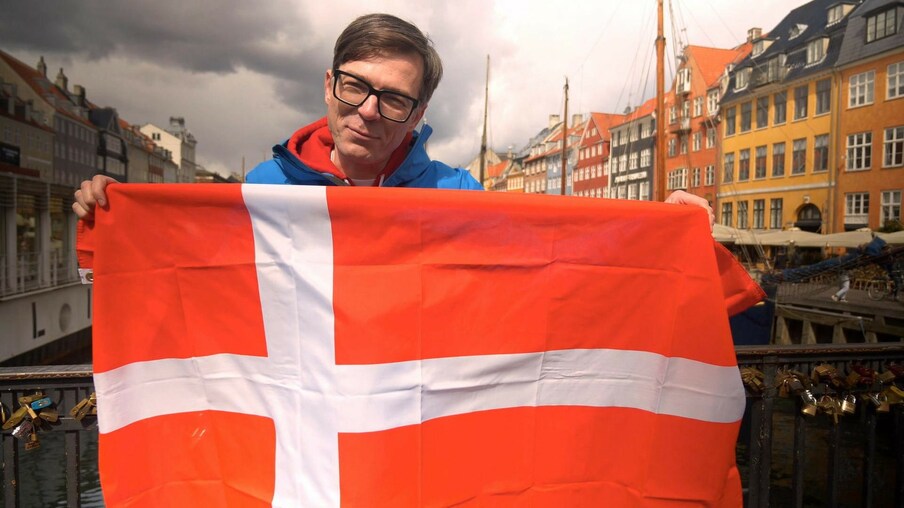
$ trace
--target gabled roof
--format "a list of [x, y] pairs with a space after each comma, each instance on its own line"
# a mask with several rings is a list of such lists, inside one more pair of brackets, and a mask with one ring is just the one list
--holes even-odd
[[[71, 98], [54, 84], [47, 79], [43, 74], [12, 56], [4, 51], [0, 50], [0, 58], [8, 64], [32, 89], [37, 95], [45, 100], [54, 108], [56, 112], [92, 128], [94, 127], [89, 120], [71, 112], [64, 107], [60, 105], [61, 101], [74, 105]], [[47, 97], [53, 97], [56, 101], [49, 101]]]
[[[586, 124], [585, 129], [586, 129], [593, 125], [598, 129], [600, 139], [608, 139], [608, 131], [612, 126], [624, 121], [625, 115], [609, 113], [591, 112], [590, 114], [590, 118]], [[585, 136], [585, 140], [589, 143], [591, 138]]]
[[685, 50], [685, 54], [690, 56], [701, 74], [707, 89], [714, 83], [719, 80], [727, 66], [740, 60], [747, 56], [752, 48], [752, 44], [746, 43], [735, 48], [727, 49], [690, 45]]
[[[652, 97], [629, 113], [625, 115], [623, 115], [621, 121], [615, 121], [610, 127], [610, 129], [634, 121], [653, 114], [656, 109], [656, 97]], [[673, 100], [674, 95], [670, 90], [666, 95], [664, 99], [665, 104], [668, 105], [670, 100]]]
[[489, 178], [496, 178], [503, 174], [507, 167], [511, 164], [511, 160], [502, 160], [501, 162], [492, 165], [487, 168], [486, 176]]

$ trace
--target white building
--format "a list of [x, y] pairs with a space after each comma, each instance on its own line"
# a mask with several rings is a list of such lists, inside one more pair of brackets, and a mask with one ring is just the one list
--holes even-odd
[[150, 123], [141, 126], [140, 131], [150, 137], [152, 141], [170, 152], [173, 161], [178, 167], [175, 181], [182, 183], [194, 183], [197, 167], [195, 152], [197, 142], [193, 135], [186, 129], [184, 117], [170, 117], [170, 126], [167, 130]]

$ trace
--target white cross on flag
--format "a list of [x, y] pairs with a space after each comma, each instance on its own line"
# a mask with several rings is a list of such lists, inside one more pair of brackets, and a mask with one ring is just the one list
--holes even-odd
[[116, 185], [109, 187], [109, 211], [99, 209], [94, 226], [80, 230], [80, 260], [95, 269], [94, 363], [100, 437], [100, 474], [106, 505], [116, 506], [310, 506], [740, 506], [740, 485], [733, 452], [745, 401], [726, 317], [763, 296], [737, 264], [713, 248], [705, 213], [697, 207], [620, 201], [435, 190], [236, 185]]

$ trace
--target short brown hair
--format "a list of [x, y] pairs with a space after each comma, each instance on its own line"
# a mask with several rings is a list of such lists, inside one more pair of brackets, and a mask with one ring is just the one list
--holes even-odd
[[424, 66], [423, 79], [419, 99], [423, 103], [429, 102], [442, 77], [442, 62], [430, 39], [413, 24], [388, 14], [367, 14], [356, 19], [339, 35], [334, 48], [333, 69], [337, 69], [342, 64], [350, 61], [363, 60], [374, 57], [398, 54], [417, 54], [421, 56]]

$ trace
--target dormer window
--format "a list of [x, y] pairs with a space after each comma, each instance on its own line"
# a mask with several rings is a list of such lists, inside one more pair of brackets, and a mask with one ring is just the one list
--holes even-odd
[[748, 86], [751, 69], [749, 68], [745, 68], [738, 71], [735, 76], [735, 89], [740, 90], [744, 89]]
[[837, 5], [829, 8], [827, 18], [827, 26], [830, 26], [839, 22], [843, 18], [842, 5]]
[[868, 43], [896, 34], [896, 11], [894, 7], [867, 17], [866, 43]]
[[814, 65], [822, 61], [825, 57], [828, 44], [828, 37], [823, 37], [810, 41], [807, 46], [807, 65]]
[[758, 56], [763, 53], [764, 49], [765, 49], [763, 40], [757, 40], [753, 45], [752, 52], [752, 56], [754, 57]]
[[808, 26], [805, 24], [797, 24], [791, 28], [789, 35], [789, 41], [799, 36], [807, 30]]

